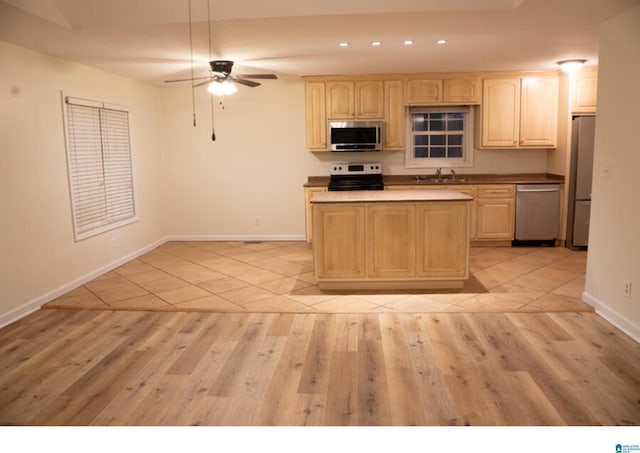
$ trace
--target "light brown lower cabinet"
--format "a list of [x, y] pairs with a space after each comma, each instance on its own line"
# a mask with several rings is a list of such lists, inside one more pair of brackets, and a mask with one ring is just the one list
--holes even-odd
[[470, 201], [370, 203], [323, 203], [313, 204], [313, 232], [314, 274], [321, 288], [330, 289], [461, 288], [468, 277]]
[[478, 240], [512, 240], [514, 237], [515, 215], [515, 189], [514, 185], [487, 185], [478, 187], [477, 210], [477, 231], [476, 235]]
[[314, 256], [314, 268], [316, 276], [329, 279], [336, 278], [340, 279], [362, 278], [366, 277], [365, 248], [365, 217], [366, 211], [364, 205], [348, 204], [326, 204], [313, 206], [314, 236], [313, 246]]

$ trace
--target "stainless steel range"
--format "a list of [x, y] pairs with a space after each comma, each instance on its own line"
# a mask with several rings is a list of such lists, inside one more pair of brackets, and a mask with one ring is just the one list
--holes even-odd
[[328, 188], [329, 191], [366, 190], [384, 190], [382, 174], [382, 163], [335, 163], [331, 164], [330, 177]]

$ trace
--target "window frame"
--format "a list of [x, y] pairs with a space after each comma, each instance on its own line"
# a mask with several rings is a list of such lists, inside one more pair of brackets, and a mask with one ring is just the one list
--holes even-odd
[[[78, 97], [68, 96], [61, 92], [70, 199], [74, 237], [76, 242], [107, 232], [138, 221], [135, 182], [130, 109], [126, 106]], [[91, 171], [78, 164], [79, 156], [90, 159]], [[81, 119], [79, 123], [73, 116], [81, 112], [91, 115], [91, 120]], [[90, 146], [81, 145], [79, 134], [92, 141]], [[91, 220], [87, 220], [85, 214], [89, 209], [97, 213], [91, 216]], [[119, 126], [120, 130], [109, 129]], [[98, 124], [95, 123], [97, 113]]]
[[[474, 145], [473, 140], [474, 116], [474, 108], [470, 106], [462, 105], [460, 106], [435, 106], [411, 107], [407, 109], [406, 118], [406, 141], [407, 145], [405, 149], [405, 168], [461, 168], [473, 166]], [[414, 148], [415, 144], [414, 136], [419, 135], [436, 135], [434, 134], [416, 134], [413, 130], [413, 113], [465, 113], [462, 146], [463, 156], [460, 158], [450, 158], [416, 157]]]

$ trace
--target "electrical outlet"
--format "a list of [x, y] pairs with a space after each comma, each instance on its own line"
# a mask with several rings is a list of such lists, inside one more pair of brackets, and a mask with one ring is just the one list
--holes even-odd
[[624, 283], [624, 297], [629, 298], [631, 297], [632, 284], [630, 280], [625, 280]]
[[254, 224], [254, 226], [259, 226], [261, 224], [261, 220], [260, 217], [255, 217]]

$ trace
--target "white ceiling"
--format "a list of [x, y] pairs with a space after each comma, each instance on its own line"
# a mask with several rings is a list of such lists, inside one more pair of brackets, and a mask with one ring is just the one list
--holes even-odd
[[[568, 58], [586, 58], [591, 65], [597, 64], [599, 25], [607, 19], [637, 4], [639, 0], [191, 0], [195, 76], [206, 75], [209, 57], [209, 25], [211, 29], [211, 58], [235, 60], [234, 72], [276, 72], [280, 77], [307, 75], [463, 71], [554, 70], [556, 61]], [[0, 39], [18, 45], [154, 84], [190, 75], [189, 0], [2, 0], [0, 4]], [[382, 40], [382, 45], [374, 48], [369, 43], [374, 40]], [[449, 41], [444, 46], [434, 43], [440, 37]], [[405, 38], [414, 40], [413, 46], [402, 45]], [[343, 40], [351, 43], [346, 49], [338, 46]]]

